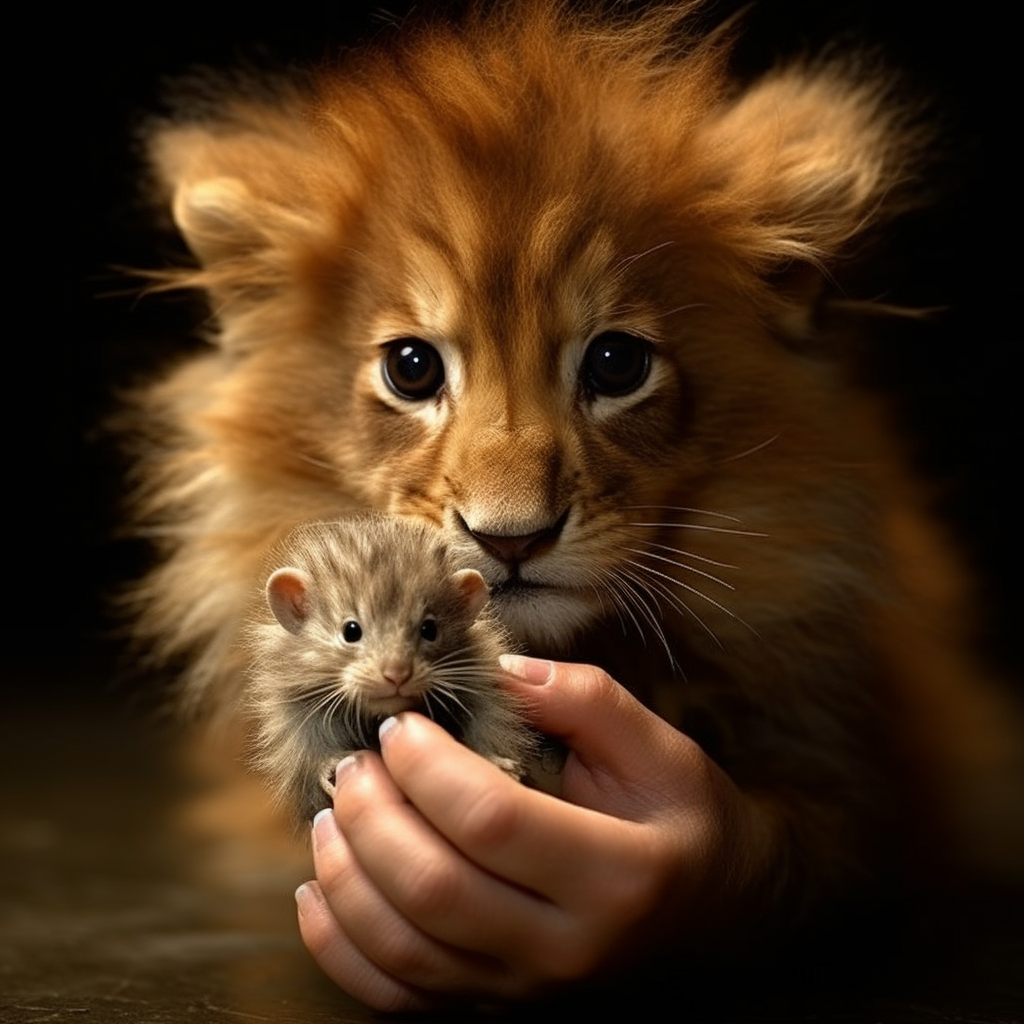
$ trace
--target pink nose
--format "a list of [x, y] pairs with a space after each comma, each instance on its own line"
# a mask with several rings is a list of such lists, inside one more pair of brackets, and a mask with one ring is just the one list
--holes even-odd
[[412, 674], [412, 667], [408, 662], [395, 660], [387, 662], [382, 666], [382, 674], [385, 680], [393, 685], [396, 691], [400, 688], [402, 684], [408, 681]]

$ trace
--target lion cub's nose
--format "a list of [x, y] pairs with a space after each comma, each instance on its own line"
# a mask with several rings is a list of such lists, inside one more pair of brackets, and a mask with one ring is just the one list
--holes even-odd
[[523, 535], [499, 535], [486, 533], [467, 528], [471, 536], [487, 551], [499, 560], [509, 564], [522, 562], [537, 555], [553, 546], [562, 530], [568, 515], [567, 512], [550, 526]]

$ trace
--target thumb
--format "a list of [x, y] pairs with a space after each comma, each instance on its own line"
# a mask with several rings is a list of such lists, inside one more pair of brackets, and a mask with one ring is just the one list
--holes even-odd
[[651, 711], [601, 669], [594, 666], [546, 661], [515, 655], [501, 657], [502, 666], [509, 677], [508, 688], [524, 701], [530, 722], [543, 733], [562, 739], [587, 769], [609, 774], [622, 783], [657, 788], [660, 780], [677, 784], [704, 761], [704, 754], [696, 744]]

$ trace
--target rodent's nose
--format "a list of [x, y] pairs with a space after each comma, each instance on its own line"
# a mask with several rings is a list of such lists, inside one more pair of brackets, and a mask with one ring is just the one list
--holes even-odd
[[384, 679], [393, 685], [396, 690], [404, 683], [408, 681], [412, 674], [412, 665], [407, 661], [392, 660], [385, 663], [381, 669]]

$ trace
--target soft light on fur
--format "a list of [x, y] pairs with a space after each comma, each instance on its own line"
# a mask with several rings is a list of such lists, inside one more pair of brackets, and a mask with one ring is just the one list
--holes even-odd
[[[853, 884], [897, 850], [896, 834], [1013, 862], [1022, 848], [1013, 714], [971, 664], [969, 594], [905, 479], [877, 409], [851, 389], [839, 368], [812, 355], [818, 286], [807, 287], [897, 205], [923, 142], [878, 84], [829, 65], [783, 67], [740, 90], [726, 76], [727, 37], [687, 38], [688, 7], [591, 17], [558, 3], [524, 2], [469, 16], [464, 25], [409, 28], [388, 43], [279, 88], [275, 100], [237, 88], [156, 128], [150, 145], [160, 189], [200, 266], [168, 276], [170, 285], [205, 289], [216, 321], [206, 351], [176, 368], [141, 398], [149, 438], [138, 515], [158, 527], [166, 558], [144, 587], [142, 629], [164, 655], [190, 653], [185, 702], [234, 707], [246, 666], [240, 632], [265, 554], [297, 524], [370, 508], [415, 517], [442, 533], [463, 564], [484, 574], [504, 622], [533, 653], [600, 663], [677, 725], [693, 734], [762, 808], [786, 855], [769, 887], [786, 908]], [[382, 369], [408, 338], [443, 363], [443, 384], [412, 399], [389, 386]], [[638, 369], [619, 390], [609, 385], [598, 347], [606, 340]]]
[[[333, 794], [334, 771], [340, 759], [358, 750], [377, 747], [377, 727], [387, 716], [413, 708], [444, 725], [465, 744], [516, 778], [523, 776], [536, 744], [510, 694], [500, 688], [499, 657], [513, 649], [504, 628], [487, 609], [487, 585], [475, 570], [457, 568], [440, 533], [422, 522], [368, 513], [326, 523], [303, 523], [268, 559], [267, 607], [246, 632], [253, 665], [245, 703], [256, 722], [254, 766], [265, 774], [277, 798], [297, 822], [307, 824]], [[349, 637], [345, 625], [357, 627]]]

